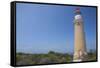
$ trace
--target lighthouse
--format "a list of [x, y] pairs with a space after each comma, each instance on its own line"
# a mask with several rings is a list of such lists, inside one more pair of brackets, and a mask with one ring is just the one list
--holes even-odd
[[86, 57], [87, 53], [86, 48], [86, 42], [84, 28], [84, 24], [83, 26], [84, 23], [81, 11], [80, 12], [80, 8], [76, 8], [75, 12], [74, 23], [74, 52], [73, 61], [75, 62], [82, 61], [86, 61]]

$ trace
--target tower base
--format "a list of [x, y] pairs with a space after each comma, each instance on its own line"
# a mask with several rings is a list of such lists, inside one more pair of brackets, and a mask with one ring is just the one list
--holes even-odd
[[81, 51], [77, 52], [79, 51], [75, 52], [73, 59], [73, 62], [77, 62], [86, 61], [87, 59], [87, 52], [83, 51]]

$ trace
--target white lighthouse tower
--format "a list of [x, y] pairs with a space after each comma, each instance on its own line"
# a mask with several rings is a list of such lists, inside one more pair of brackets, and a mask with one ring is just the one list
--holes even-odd
[[74, 54], [73, 61], [76, 62], [81, 61], [85, 61], [86, 59], [87, 52], [86, 51], [86, 42], [85, 38], [84, 25], [82, 24], [84, 24], [82, 16], [80, 10], [80, 8], [76, 8], [75, 13], [76, 14], [74, 20]]

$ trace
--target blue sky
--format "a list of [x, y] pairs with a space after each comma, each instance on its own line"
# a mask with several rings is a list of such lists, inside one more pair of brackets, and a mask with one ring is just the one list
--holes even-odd
[[[16, 40], [17, 40], [16, 44], [17, 52], [34, 53], [46, 53], [50, 51], [60, 52], [65, 53], [72, 53], [74, 49], [74, 25], [73, 23], [75, 14], [74, 13], [76, 6], [67, 6], [51, 5], [35, 4], [17, 3], [16, 10], [16, 27], [17, 35]], [[84, 28], [86, 39], [86, 44], [87, 50], [94, 49], [95, 51], [96, 47], [96, 8], [90, 7], [80, 7], [84, 21]]]

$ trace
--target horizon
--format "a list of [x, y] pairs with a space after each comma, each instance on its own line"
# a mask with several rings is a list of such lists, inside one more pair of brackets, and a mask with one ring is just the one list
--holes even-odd
[[[29, 54], [48, 54], [48, 53], [52, 51], [49, 51], [48, 52], [44, 52], [40, 53], [42, 52], [38, 53], [40, 52], [35, 53], [31, 52], [16, 52], [18, 55], [18, 53]], [[56, 53], [65, 54], [74, 54], [74, 52], [60, 52], [53, 51], [52, 52]], [[93, 53], [97, 51], [93, 49], [90, 49], [86, 52], [88, 53], [92, 52]], [[91, 50], [92, 50], [92, 51], [91, 52]]]

